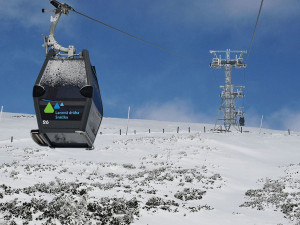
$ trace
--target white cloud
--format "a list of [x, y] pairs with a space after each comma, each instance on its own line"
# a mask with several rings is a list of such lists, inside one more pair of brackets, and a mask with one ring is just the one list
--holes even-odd
[[253, 110], [247, 110], [246, 114], [245, 115], [245, 125], [248, 127], [260, 127], [261, 119], [262, 114], [261, 116], [260, 114]]
[[[150, 6], [142, 13], [149, 13], [154, 19], [157, 17], [161, 19], [163, 16], [167, 21], [175, 23], [194, 26], [197, 25], [206, 30], [209, 29], [235, 27], [239, 27], [240, 24], [255, 24], [255, 20], [259, 9], [261, 0], [209, 0], [191, 0], [187, 1], [175, 0], [168, 0], [160, 1], [152, 1]], [[31, 27], [35, 26], [42, 27], [49, 24], [49, 19], [43, 19], [42, 8], [51, 9], [54, 7], [49, 4], [49, 0], [39, 0], [35, 1], [21, 0], [0, 0], [0, 18], [2, 21], [16, 20], [25, 27]], [[288, 18], [299, 15], [300, 7], [299, 1], [293, 0], [288, 1], [276, 0], [266, 0], [264, 2], [262, 14], [275, 17]], [[68, 0], [67, 3], [78, 9], [82, 3], [74, 0]]]
[[[49, 9], [55, 9], [49, 2], [49, 0], [40, 0], [36, 1], [22, 0], [0, 0], [0, 15], [1, 23], [5, 26], [11, 26], [11, 21], [15, 21], [19, 24], [26, 28], [38, 27], [43, 29], [43, 31], [46, 26], [47, 30], [50, 28], [50, 15], [54, 16], [54, 13], [42, 13], [42, 8]], [[68, 28], [69, 23], [69, 19], [64, 18], [64, 23], [59, 22], [58, 29], [64, 29]], [[71, 20], [74, 22], [74, 19]]]
[[2, 24], [4, 21], [4, 23], [11, 20], [16, 20], [24, 26], [27, 27], [38, 26], [45, 25], [46, 22], [48, 23], [48, 19], [47, 21], [41, 19], [42, 15], [41, 9], [49, 5], [49, 2], [44, 0], [45, 1], [35, 1], [15, 0], [11, 0], [9, 1], [5, 0], [1, 0], [0, 3], [0, 17], [2, 21]]
[[267, 126], [272, 127], [278, 127], [281, 129], [285, 130], [289, 129], [293, 131], [300, 131], [300, 112], [298, 111], [292, 110], [285, 108], [273, 113], [269, 118], [266, 118]]
[[[287, 130], [289, 129], [293, 131], [300, 131], [300, 111], [298, 111], [286, 108], [284, 108], [275, 112], [270, 114], [271, 115], [265, 114], [263, 116], [263, 128]], [[257, 113], [257, 111], [253, 110], [248, 110], [245, 117], [246, 121], [246, 126], [255, 127], [259, 127], [261, 122], [261, 118], [262, 114]]]
[[[166, 15], [172, 17], [172, 21], [179, 24], [182, 23], [193, 26], [200, 26], [202, 30], [207, 30], [219, 28], [237, 28], [241, 25], [247, 25], [252, 24], [254, 27], [260, 6], [262, 0], [212, 0], [208, 1], [198, 0], [181, 1], [171, 0], [165, 0], [163, 1], [154, 1], [151, 9], [151, 13], [157, 16]], [[290, 18], [299, 15], [300, 7], [299, 1], [266, 0], [263, 5], [262, 12], [263, 16], [280, 18], [282, 22], [286, 18]]]
[[[189, 101], [185, 101], [181, 99], [175, 99], [175, 100], [167, 102], [160, 104], [153, 102], [148, 103], [142, 107], [133, 110], [133, 118], [166, 121], [187, 122], [206, 123], [213, 124], [215, 121], [215, 115], [208, 116], [207, 114], [203, 113], [196, 113], [192, 105]], [[291, 110], [286, 108], [280, 110], [269, 115], [263, 115], [263, 128], [275, 129], [296, 131], [300, 132], [300, 111]], [[260, 114], [254, 110], [248, 110], [245, 116], [246, 122], [246, 127], [260, 127], [261, 119], [262, 114]]]
[[144, 119], [164, 121], [190, 122], [207, 123], [212, 123], [214, 119], [207, 116], [203, 114], [195, 112], [191, 103], [180, 99], [175, 99], [175, 100], [160, 104], [152, 102], [147, 103], [146, 105], [135, 110], [134, 110], [133, 114], [135, 118]]
[[[53, 12], [42, 13], [42, 8], [51, 10], [55, 7], [51, 5], [48, 0], [28, 1], [30, 0], [0, 0], [0, 14], [1, 26], [2, 30], [6, 30], [14, 31], [14, 33], [11, 32], [7, 35], [20, 35], [20, 31], [18, 31], [15, 27], [21, 28], [25, 28], [25, 30], [33, 32], [33, 34], [40, 37], [40, 44], [43, 45], [43, 39], [42, 34], [47, 36], [51, 25], [50, 18], [51, 16], [55, 16]], [[64, 46], [67, 46], [72, 43], [66, 43], [62, 39], [62, 37], [66, 36], [72, 40], [76, 34], [75, 28], [78, 16], [74, 16], [74, 13], [70, 12], [69, 16], [63, 15], [62, 16], [58, 24], [55, 32], [55, 36], [57, 41]], [[73, 7], [73, 0], [68, 0]], [[76, 8], [76, 3], [74, 6]]]

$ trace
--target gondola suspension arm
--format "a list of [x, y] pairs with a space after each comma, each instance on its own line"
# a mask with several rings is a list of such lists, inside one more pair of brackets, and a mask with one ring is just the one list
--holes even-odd
[[67, 48], [60, 45], [55, 39], [54, 33], [55, 31], [56, 26], [62, 14], [68, 15], [69, 14], [69, 10], [74, 10], [72, 7], [64, 3], [60, 3], [55, 0], [50, 0], [51, 4], [57, 8], [54, 10], [48, 10], [42, 9], [42, 12], [54, 12], [56, 16], [50, 18], [51, 24], [51, 26], [49, 32], [49, 36], [42, 35], [44, 36], [44, 43], [43, 47], [45, 47], [45, 50], [46, 56], [50, 47], [58, 51], [68, 53], [69, 58], [73, 57], [76, 51], [76, 49], [71, 45]]

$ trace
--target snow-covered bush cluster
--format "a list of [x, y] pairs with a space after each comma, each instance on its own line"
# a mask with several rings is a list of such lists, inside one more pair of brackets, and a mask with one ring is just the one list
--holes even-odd
[[207, 192], [205, 191], [204, 191], [197, 189], [184, 188], [184, 190], [182, 191], [178, 191], [174, 196], [174, 197], [183, 201], [194, 200], [198, 200], [202, 199], [202, 196]]
[[[84, 183], [51, 182], [48, 184], [43, 183], [21, 189], [15, 189], [5, 185], [1, 185], [4, 197], [25, 194], [29, 195], [30, 200], [25, 201], [17, 198], [6, 202], [0, 203], [0, 211], [4, 216], [4, 220], [11, 223], [16, 220], [21, 220], [23, 224], [36, 224], [36, 220], [46, 224], [123, 224], [123, 225], [132, 223], [134, 217], [139, 216], [139, 205], [137, 199], [133, 198], [128, 200], [124, 198], [112, 198], [104, 197], [99, 199], [95, 199], [89, 196], [89, 191], [93, 189]], [[54, 197], [50, 200], [46, 199], [45, 194], [50, 194]]]
[[[86, 151], [82, 149], [54, 149], [39, 147], [28, 136], [28, 131], [36, 126], [36, 119], [29, 116], [3, 114], [1, 121], [0, 132], [0, 225], [83, 224], [172, 224], [176, 225], [183, 224], [197, 225], [200, 223], [216, 225], [227, 223], [232, 224], [300, 224], [299, 208], [300, 198], [300, 170], [299, 159], [300, 133], [292, 133], [288, 135], [286, 131], [274, 131], [251, 129], [247, 132], [213, 133], [208, 128], [205, 134], [196, 131], [203, 131], [203, 124], [180, 124], [180, 132], [176, 134], [176, 129], [179, 125], [175, 123], [135, 120], [131, 120], [128, 135], [123, 134], [128, 120], [104, 118], [102, 126], [93, 151]], [[283, 177], [278, 177], [279, 165], [285, 165], [294, 164], [284, 168], [286, 173]], [[257, 188], [256, 179], [268, 177], [270, 178], [261, 180]], [[190, 126], [193, 132], [187, 133]], [[121, 136], [119, 130], [123, 128]]]
[[[172, 211], [174, 212], [178, 212], [178, 210], [179, 204], [173, 200], [164, 200], [163, 198], [157, 197], [152, 197], [148, 199], [144, 207], [143, 208], [148, 210], [153, 209], [159, 209], [166, 210], [170, 212]], [[175, 206], [175, 208], [173, 207], [171, 206]]]
[[248, 190], [245, 194], [248, 201], [244, 202], [240, 207], [250, 207], [255, 208], [258, 210], [264, 210], [269, 207], [274, 207], [284, 213], [285, 217], [300, 224], [300, 164], [298, 165], [292, 165], [288, 166], [285, 170], [286, 175], [278, 179], [268, 179], [263, 180], [264, 184], [262, 189], [252, 189]]
[[[22, 164], [18, 161], [0, 165], [0, 172], [8, 179], [19, 180], [23, 176], [37, 178], [41, 180], [49, 174], [52, 174], [53, 180], [49, 182], [39, 182], [33, 185], [20, 188], [14, 188], [6, 184], [0, 185], [0, 213], [4, 215], [4, 221], [8, 222], [19, 221], [23, 224], [34, 224], [38, 221], [45, 224], [75, 224], [74, 220], [79, 224], [98, 224], [129, 224], [140, 215], [141, 210], [156, 212], [160, 210], [176, 213], [184, 210], [188, 212], [197, 212], [201, 210], [212, 210], [212, 206], [194, 206], [195, 201], [200, 201], [205, 193], [211, 189], [221, 187], [223, 180], [219, 174], [209, 173], [205, 166], [187, 169], [164, 161], [158, 153], [147, 157], [143, 157], [138, 164], [126, 163], [120, 164], [108, 162], [104, 163], [84, 162], [75, 161], [68, 164], [60, 163], [55, 165], [49, 164]], [[24, 153], [36, 156], [42, 152], [35, 149], [24, 148]], [[106, 191], [120, 194], [124, 197], [107, 196]], [[72, 181], [65, 181], [57, 177], [68, 178]], [[95, 193], [103, 193], [104, 195], [95, 197]]]

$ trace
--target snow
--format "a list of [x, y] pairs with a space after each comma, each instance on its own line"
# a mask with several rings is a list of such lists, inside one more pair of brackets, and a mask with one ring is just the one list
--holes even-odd
[[[31, 115], [4, 113], [0, 125], [0, 224], [13, 221], [19, 224], [27, 220], [17, 216], [9, 218], [4, 204], [17, 199], [16, 209], [25, 202], [33, 201], [32, 205], [46, 204], [49, 210], [54, 206], [59, 206], [60, 213], [70, 212], [67, 222], [73, 225], [77, 219], [83, 224], [90, 222], [95, 225], [99, 219], [96, 208], [101, 206], [105, 218], [114, 218], [119, 223], [140, 225], [149, 224], [196, 224], [228, 225], [233, 224], [300, 224], [300, 133], [292, 133], [288, 135], [287, 131], [270, 130], [244, 127], [247, 132], [215, 133], [210, 130], [214, 125], [204, 124], [165, 122], [138, 120], [129, 120], [129, 135], [125, 135], [127, 119], [104, 118], [100, 130], [101, 134], [97, 136], [94, 150], [90, 151], [83, 149], [51, 149], [38, 146], [30, 139], [30, 129], [37, 128], [35, 117]], [[32, 221], [28, 219], [29, 224], [41, 224], [46, 222], [44, 209], [33, 214]], [[51, 219], [54, 223], [59, 224], [67, 218]], [[113, 215], [105, 214], [105, 209], [114, 211]], [[86, 219], [77, 215], [90, 215]], [[6, 190], [3, 185], [12, 188]], [[175, 132], [179, 126], [179, 133]], [[190, 126], [191, 132], [187, 132]], [[34, 220], [40, 216], [40, 220]]]
[[63, 85], [61, 86], [66, 86], [66, 85], [82, 87], [87, 84], [87, 80], [86, 76], [85, 65], [84, 61], [79, 59], [77, 60], [58, 59], [54, 60], [49, 60], [44, 72], [44, 74], [40, 82], [41, 85], [45, 85], [53, 87]]

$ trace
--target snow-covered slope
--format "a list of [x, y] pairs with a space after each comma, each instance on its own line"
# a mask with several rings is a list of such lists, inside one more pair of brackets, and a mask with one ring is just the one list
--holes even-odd
[[[170, 224], [174, 225], [189, 224], [208, 224], [212, 225], [247, 224], [300, 224], [300, 133], [294, 133], [290, 135], [283, 131], [263, 130], [252, 128], [245, 128], [248, 132], [215, 133], [211, 131], [212, 125], [136, 120], [130, 120], [128, 135], [125, 135], [127, 121], [123, 119], [104, 118], [100, 131], [95, 143], [95, 149], [91, 151], [83, 149], [54, 149], [38, 147], [30, 138], [30, 129], [37, 128], [35, 118], [31, 115], [4, 113], [0, 124], [0, 224], [9, 224], [13, 221], [17, 224], [51, 224], [110, 224]], [[179, 133], [175, 132], [179, 126]]]

